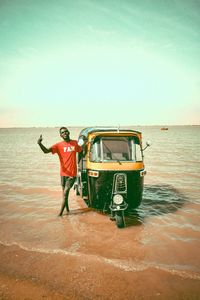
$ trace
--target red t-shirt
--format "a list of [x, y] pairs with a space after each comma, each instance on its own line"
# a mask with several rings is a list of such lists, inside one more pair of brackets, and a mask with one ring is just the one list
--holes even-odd
[[51, 147], [52, 153], [53, 154], [57, 153], [59, 157], [60, 161], [60, 175], [62, 176], [66, 176], [75, 177], [77, 174], [76, 152], [80, 152], [82, 151], [82, 147], [78, 145], [77, 141], [73, 140], [68, 141], [70, 142], [63, 141], [56, 144]]

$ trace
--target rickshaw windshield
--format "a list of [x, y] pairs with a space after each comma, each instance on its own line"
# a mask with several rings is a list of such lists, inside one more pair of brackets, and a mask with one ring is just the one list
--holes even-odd
[[125, 161], [130, 161], [134, 162], [138, 161], [142, 161], [141, 149], [138, 138], [133, 136], [126, 136], [128, 137], [120, 136], [101, 136], [95, 138], [93, 144], [91, 145], [90, 156], [90, 161], [97, 162], [102, 162]]

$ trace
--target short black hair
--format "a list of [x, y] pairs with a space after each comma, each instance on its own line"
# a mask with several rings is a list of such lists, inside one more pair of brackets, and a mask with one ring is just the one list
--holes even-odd
[[65, 130], [69, 131], [67, 127], [63, 126], [59, 129], [60, 134], [62, 129], [67, 129]]

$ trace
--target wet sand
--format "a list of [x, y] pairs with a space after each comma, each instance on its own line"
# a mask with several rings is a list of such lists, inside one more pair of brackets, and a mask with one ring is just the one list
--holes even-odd
[[[56, 216], [58, 222], [63, 223], [66, 233], [66, 250], [61, 250], [49, 251], [42, 248], [31, 248], [13, 244], [6, 245], [0, 244], [0, 299], [153, 299], [200, 299], [200, 280], [199, 275], [189, 275], [184, 272], [173, 270], [167, 270], [161, 269], [155, 265], [146, 267], [141, 264], [142, 259], [148, 255], [148, 250], [140, 243], [139, 238], [142, 231], [141, 227], [137, 224], [133, 224], [124, 229], [118, 229], [113, 222], [110, 221], [108, 216], [89, 209], [86, 206], [80, 197], [76, 197], [71, 191], [71, 202], [72, 210], [70, 215], [65, 215], [61, 218]], [[89, 227], [87, 232], [87, 224], [93, 224]]]
[[68, 255], [39, 253], [23, 250], [18, 247], [10, 247], [0, 246], [1, 260], [1, 269], [0, 278], [1, 286], [0, 299], [153, 299], [200, 299], [200, 291], [199, 280], [184, 278], [178, 275], [151, 268], [147, 270], [134, 272], [121, 269], [111, 265], [103, 261], [99, 261], [88, 256], [76, 256]]

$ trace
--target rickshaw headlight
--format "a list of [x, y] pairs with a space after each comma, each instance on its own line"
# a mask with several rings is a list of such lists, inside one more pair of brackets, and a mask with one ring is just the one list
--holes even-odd
[[114, 194], [113, 201], [116, 205], [118, 205], [122, 204], [123, 200], [123, 196], [119, 194], [116, 194], [115, 196]]

